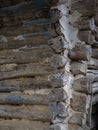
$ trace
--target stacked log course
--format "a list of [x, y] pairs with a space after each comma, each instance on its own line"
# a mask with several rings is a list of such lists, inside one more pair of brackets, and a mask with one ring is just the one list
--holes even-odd
[[[98, 113], [97, 110], [98, 107], [96, 107], [98, 102], [97, 93], [98, 93], [97, 89], [98, 89], [97, 79], [98, 75], [97, 71], [98, 69], [98, 60], [97, 62], [98, 56], [97, 35], [97, 28], [96, 19], [97, 5], [96, 1], [90, 1], [89, 8], [88, 5], [88, 1], [83, 2], [79, 3], [79, 1], [74, 2], [74, 0], [73, 0], [71, 6], [72, 6], [71, 10], [74, 15], [72, 16], [75, 16], [75, 11], [80, 16], [74, 24], [73, 23], [74, 28], [77, 28], [78, 30], [78, 35], [77, 33], [78, 39], [81, 41], [71, 50], [71, 54], [70, 57], [72, 60], [71, 66], [71, 70], [74, 75], [73, 92], [72, 100], [71, 105], [72, 109], [80, 113], [80, 115], [82, 114], [81, 119], [79, 115], [78, 114], [79, 119], [77, 120], [77, 124], [82, 127], [83, 130], [90, 130], [95, 129], [97, 128], [96, 123]], [[73, 54], [77, 51], [78, 49], [78, 51], [77, 55]], [[72, 123], [74, 122], [76, 124], [75, 119]], [[76, 5], [78, 4], [79, 6]], [[96, 120], [95, 118], [96, 115]], [[84, 7], [84, 11], [83, 9]]]
[[45, 130], [49, 128], [51, 117], [50, 112], [48, 106], [49, 101], [48, 100], [48, 93], [50, 92], [51, 86], [48, 80], [48, 74], [60, 72], [55, 68], [50, 66], [49, 58], [50, 59], [54, 52], [49, 45], [47, 41], [49, 40], [51, 36], [49, 32], [50, 24], [49, 6], [43, 0], [41, 4], [37, 1], [23, 0], [1, 0], [0, 3], [0, 130], [37, 130]]

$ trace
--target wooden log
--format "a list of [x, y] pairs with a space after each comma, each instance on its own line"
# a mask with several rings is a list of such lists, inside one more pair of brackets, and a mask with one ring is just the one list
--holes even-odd
[[[94, 0], [89, 1], [91, 2], [87, 1], [81, 1], [81, 2], [78, 0], [72, 0], [71, 3], [71, 10], [74, 11], [76, 10], [83, 14], [83, 16], [93, 16], [95, 11], [96, 5], [96, 1]], [[78, 5], [78, 6], [77, 7], [77, 5]]]
[[57, 37], [58, 35], [58, 33], [56, 29], [55, 24], [51, 24], [51, 26], [48, 31], [49, 31], [52, 37]]
[[68, 130], [68, 126], [64, 123], [56, 123], [58, 124], [54, 124], [49, 127], [49, 130]]
[[50, 121], [51, 118], [49, 110], [47, 106], [41, 105], [27, 106], [14, 106], [4, 105], [0, 105], [0, 118], [11, 119], [26, 119], [31, 120], [46, 121]]
[[49, 5], [54, 6], [61, 5], [62, 4], [66, 4], [66, 1], [62, 0], [51, 0], [53, 1], [50, 0], [46, 0]]
[[[77, 92], [73, 92], [73, 94], [71, 102], [71, 108], [76, 111], [81, 112], [86, 112], [90, 104], [91, 100], [90, 96], [88, 96], [85, 94]], [[87, 107], [87, 105], [88, 105], [88, 106]]]
[[[90, 74], [95, 75], [95, 77], [98, 76], [98, 70], [91, 69], [87, 69], [87, 73]], [[92, 78], [93, 78], [93, 77], [92, 76]]]
[[31, 63], [40, 62], [44, 62], [45, 60], [46, 59], [52, 56], [53, 55], [53, 51], [49, 48], [45, 47], [45, 46], [41, 48], [41, 46], [37, 48], [36, 47], [32, 48], [24, 48], [20, 50], [8, 50], [0, 51], [0, 64], [5, 64], [14, 63], [18, 64], [17, 63], [21, 64], [22, 62], [22, 64], [25, 63]]
[[35, 89], [33, 90], [40, 89], [44, 89], [51, 88], [50, 82], [48, 80], [48, 75], [44, 75], [46, 76], [38, 76], [26, 78], [25, 77], [23, 78], [24, 77], [21, 78], [11, 79], [0, 81], [0, 92], [9, 92], [18, 91], [22, 91], [22, 92], [26, 90], [30, 90]]
[[26, 47], [37, 47], [42, 45], [43, 46], [49, 43], [47, 42], [49, 38], [45, 36], [41, 35], [37, 35], [37, 36], [26, 37], [26, 38], [22, 40], [18, 40], [8, 39], [6, 38], [8, 42], [4, 42], [6, 41], [2, 39], [0, 35], [0, 50], [5, 49], [16, 49]]
[[64, 87], [67, 83], [70, 78], [72, 78], [70, 74], [68, 73], [66, 73], [62, 72], [64, 73], [60, 72], [62, 73], [53, 74], [49, 75], [49, 79], [50, 83], [53, 87], [58, 87], [56, 88], [60, 87]]
[[83, 93], [91, 93], [92, 91], [91, 81], [90, 78], [85, 76], [86, 77], [83, 77], [79, 79], [74, 80], [73, 85], [72, 86], [75, 91]]
[[64, 38], [62, 36], [58, 36], [58, 37], [52, 39], [48, 41], [48, 42], [51, 47], [55, 52], [59, 53], [63, 51], [67, 48], [68, 48], [68, 44], [65, 40], [64, 42]]
[[91, 44], [92, 48], [96, 48], [94, 49], [98, 48], [98, 42], [97, 43], [96, 39], [92, 45]]
[[96, 69], [97, 71], [98, 67], [98, 60], [94, 58], [91, 58], [89, 62], [88, 63], [88, 68], [91, 69]]
[[86, 75], [87, 65], [85, 63], [79, 62], [72, 62], [71, 65], [71, 73], [72, 71], [73, 75], [76, 75], [81, 74]]
[[92, 100], [92, 105], [94, 105], [98, 103], [98, 94], [94, 94]]
[[59, 22], [60, 17], [61, 19], [61, 14], [59, 10], [55, 9], [51, 9], [51, 16], [52, 14], [51, 18], [51, 22], [54, 23]]
[[14, 5], [18, 4], [22, 2], [26, 2], [31, 0], [19, 0], [15, 1], [15, 0], [13, 2], [10, 0], [6, 1], [6, 2], [3, 0], [1, 0], [0, 3], [0, 8], [3, 7], [11, 6]]
[[87, 17], [81, 17], [80, 21], [79, 19], [78, 22], [77, 21], [75, 26], [77, 26], [78, 27], [80, 31], [84, 31], [91, 30], [91, 24], [93, 26], [90, 21], [92, 20]]
[[98, 59], [98, 49], [92, 49], [92, 57]]
[[94, 17], [96, 27], [97, 25], [98, 27], [98, 14], [96, 13]]
[[93, 94], [97, 94], [98, 92], [98, 82], [93, 82], [92, 87], [92, 92]]
[[48, 75], [52, 73], [56, 73], [60, 71], [56, 69], [53, 68], [55, 67], [51, 67], [50, 64], [43, 65], [39, 64], [25, 64], [23, 65], [18, 65], [15, 70], [14, 68], [12, 71], [1, 72], [0, 75], [0, 80], [3, 80], [13, 78], [25, 77], [29, 77], [41, 75]]
[[78, 32], [78, 36], [80, 40], [86, 42], [86, 43], [91, 45], [91, 43], [92, 45], [95, 39], [95, 37], [90, 30], [86, 30], [84, 31], [80, 31]]
[[[15, 94], [7, 93], [1, 93], [0, 96], [0, 104], [6, 105], [4, 104], [8, 105], [6, 104], [13, 105], [11, 104], [16, 105], [47, 105], [48, 103], [48, 94], [44, 94], [45, 95], [41, 94], [36, 94], [37, 92], [36, 90], [35, 94], [29, 95], [24, 94], [20, 93], [15, 93], [17, 94], [13, 93]], [[43, 94], [45, 92], [45, 90], [43, 90]], [[34, 93], [34, 92], [35, 91], [31, 92]], [[50, 93], [50, 90], [49, 91]]]
[[76, 47], [69, 51], [69, 57], [73, 60], [80, 60], [89, 61], [91, 56], [91, 47], [89, 45], [81, 44], [80, 45], [76, 45]]
[[[45, 4], [45, 1], [44, 1], [39, 4], [37, 3], [39, 2], [33, 1], [35, 2], [29, 1], [31, 2], [24, 2], [18, 5], [13, 6], [9, 7], [2, 8], [0, 12], [1, 19], [2, 23], [1, 22], [2, 26], [2, 27], [7, 26], [11, 26], [21, 24], [23, 20], [29, 19], [44, 18], [49, 18], [49, 7], [46, 6], [46, 8], [44, 8]], [[35, 9], [35, 5], [37, 9], [36, 11]], [[6, 16], [6, 21], [5, 19]], [[38, 9], [37, 7], [38, 5]]]
[[26, 90], [30, 90], [34, 89], [34, 90], [38, 89], [42, 89], [51, 88], [50, 82], [48, 80], [48, 75], [44, 75], [46, 76], [36, 76], [27, 78], [23, 77], [21, 78], [11, 79], [0, 81], [0, 92], [7, 92], [18, 91], [22, 91], [22, 92]]
[[0, 129], [3, 130], [13, 130], [11, 129], [16, 130], [28, 130], [26, 129], [31, 130], [39, 130], [37, 129], [43, 130], [48, 129], [50, 124], [49, 122], [34, 121], [20, 120], [0, 120]]
[[[29, 24], [30, 25], [26, 25], [22, 26], [24, 25], [20, 26], [22, 25], [19, 26], [5, 27], [0, 30], [0, 35], [9, 36], [15, 36], [28, 33], [33, 32], [43, 32], [48, 31], [49, 26], [49, 22], [47, 23], [42, 24], [44, 23], [41, 24], [37, 24], [37, 21], [33, 20], [35, 21], [32, 21], [31, 25]], [[36, 24], [33, 24], [34, 23]]]
[[83, 122], [86, 123], [85, 114], [84, 114], [80, 112], [73, 112], [73, 114], [72, 112], [68, 122], [72, 124], [75, 124], [76, 126], [76, 124], [80, 126], [83, 126]]
[[50, 102], [49, 105], [50, 110], [51, 114], [53, 117], [54, 118], [58, 117], [56, 116], [63, 118], [68, 116], [68, 105], [67, 105], [63, 102], [55, 103], [57, 102]]
[[49, 61], [53, 67], [57, 68], [61, 68], [65, 66], [67, 64], [68, 60], [68, 58], [66, 58], [63, 56], [61, 56], [56, 54], [54, 55], [50, 58], [49, 57]]
[[49, 96], [49, 101], [54, 102], [61, 102], [66, 100], [67, 96], [67, 95], [63, 88], [54, 88], [50, 91]]

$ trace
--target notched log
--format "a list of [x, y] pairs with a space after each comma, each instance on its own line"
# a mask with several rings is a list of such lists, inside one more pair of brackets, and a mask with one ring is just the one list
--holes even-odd
[[75, 47], [74, 49], [73, 47], [73, 49], [69, 51], [69, 57], [73, 60], [80, 60], [89, 61], [91, 56], [91, 47], [88, 45], [82, 44], [78, 45], [78, 43]]
[[76, 126], [76, 124], [80, 126], [86, 125], [86, 121], [85, 117], [86, 115], [80, 112], [73, 112], [70, 117], [68, 122], [72, 124], [75, 124]]
[[78, 36], [80, 40], [86, 42], [84, 43], [90, 44], [90, 45], [94, 43], [95, 37], [90, 30], [85, 30], [87, 31], [80, 31], [78, 32]]
[[92, 87], [90, 78], [85, 76], [86, 77], [83, 77], [79, 79], [74, 80], [73, 85], [72, 86], [75, 91], [83, 93], [92, 93]]
[[63, 88], [53, 88], [49, 94], [49, 101], [56, 102], [60, 102], [66, 100], [67, 96], [67, 95]]
[[68, 130], [68, 126], [66, 126], [66, 125], [62, 123], [58, 123], [58, 124], [51, 125], [49, 129], [50, 130]]
[[48, 43], [53, 50], [58, 53], [62, 52], [63, 51], [67, 48], [68, 48], [68, 43], [64, 40], [65, 39], [61, 36], [54, 38], [48, 41]]
[[63, 118], [68, 116], [68, 105], [67, 105], [63, 102], [57, 102], [59, 103], [54, 102], [50, 102], [52, 103], [49, 103], [49, 107], [51, 112], [51, 114], [53, 117], [54, 118], [58, 117], [56, 116]]
[[70, 76], [68, 73], [57, 73], [59, 74], [55, 74], [49, 75], [48, 80], [49, 80], [51, 85], [54, 87], [64, 87], [68, 82], [68, 80]]
[[50, 59], [49, 57], [49, 61], [53, 67], [57, 68], [61, 68], [65, 66], [68, 61], [68, 59], [63, 56], [57, 55], [52, 56]]
[[98, 59], [98, 49], [92, 49], [92, 57]]
[[87, 95], [82, 93], [73, 92], [73, 94], [71, 102], [71, 106], [73, 110], [80, 112], [86, 112], [86, 111], [90, 105], [91, 100], [90, 96]]
[[87, 66], [86, 63], [78, 62], [72, 62], [71, 65], [71, 72], [75, 75], [81, 74], [86, 75]]

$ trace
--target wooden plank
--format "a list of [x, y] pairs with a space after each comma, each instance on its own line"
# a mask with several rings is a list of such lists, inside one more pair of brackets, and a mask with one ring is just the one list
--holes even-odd
[[52, 73], [54, 73], [54, 74], [59, 72], [59, 70], [58, 70], [53, 67], [52, 68], [50, 64], [46, 64], [46, 65], [41, 64], [37, 63], [39, 64], [25, 64], [16, 66], [13, 70], [13, 67], [12, 70], [5, 70], [5, 73], [4, 71], [0, 73], [0, 80], [8, 79], [12, 78], [25, 77], [30, 77], [40, 75], [48, 75]]
[[38, 47], [37, 47], [25, 49], [26, 48], [19, 50], [21, 51], [17, 50], [8, 50], [0, 51], [0, 64], [4, 64], [15, 63], [20, 63], [18, 64], [25, 63], [31, 63], [40, 62], [44, 62], [45, 60], [46, 59], [52, 56], [53, 55], [53, 51], [49, 48], [45, 46], [40, 47], [42, 46]]
[[50, 121], [50, 119], [51, 119], [49, 110], [48, 106], [42, 105], [25, 106], [16, 106], [4, 105], [0, 105], [0, 118], [5, 118], [14, 119], [12, 118], [17, 119], [27, 119], [31, 120], [46, 121]]
[[46, 76], [35, 76], [27, 78], [23, 77], [14, 79], [11, 79], [0, 81], [0, 92], [7, 92], [20, 91], [24, 92], [26, 90], [30, 90], [34, 89], [32, 90], [41, 89], [51, 88], [50, 82], [48, 80], [48, 75], [44, 75]]
[[[38, 91], [41, 92], [43, 91], [44, 94], [35, 94], [39, 92], [37, 91], [35, 91], [35, 92], [31, 90], [32, 95], [29, 95], [21, 93], [15, 93], [17, 94], [13, 93], [14, 94], [10, 93], [1, 93], [0, 96], [0, 104], [6, 105], [4, 104], [8, 105], [6, 104], [13, 105], [11, 104], [16, 105], [48, 105], [48, 101], [49, 103], [48, 99], [48, 95], [49, 94], [45, 93], [46, 92], [46, 90]], [[49, 92], [48, 93], [51, 91], [49, 89]]]
[[20, 120], [0, 120], [0, 129], [3, 130], [40, 130], [38, 129], [42, 130], [46, 130], [49, 129], [50, 123], [51, 122], [44, 122], [38, 121], [34, 121]]

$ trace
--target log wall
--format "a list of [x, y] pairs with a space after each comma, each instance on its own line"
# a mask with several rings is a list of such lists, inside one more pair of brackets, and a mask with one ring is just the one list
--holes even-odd
[[35, 0], [7, 0], [7, 2], [1, 0], [0, 3], [0, 129], [3, 130], [7, 129], [10, 130], [47, 130], [45, 129], [54, 130], [90, 130], [96, 126], [92, 126], [92, 113], [97, 110], [92, 106], [96, 106], [98, 99], [98, 52], [97, 54], [98, 46], [98, 22], [97, 13], [98, 3], [94, 0], [88, 1], [70, 0], [41, 0], [43, 1]]
[[[7, 0], [5, 3], [5, 0], [1, 0], [0, 3], [0, 130], [6, 130], [4, 129], [11, 130], [44, 130], [48, 129], [51, 121], [51, 116], [48, 105], [49, 101], [48, 97], [51, 87], [51, 85], [48, 80], [48, 74], [60, 72], [54, 67], [50, 66], [50, 57], [53, 56], [53, 51], [49, 45], [48, 46], [48, 41], [51, 36], [50, 31], [51, 21], [49, 11], [49, 5], [43, 0], [40, 4], [40, 1], [22, 0]], [[57, 35], [54, 31], [54, 35]]]

